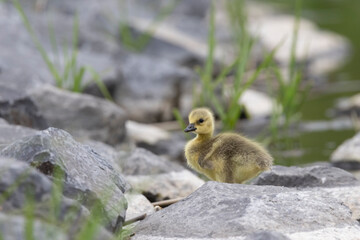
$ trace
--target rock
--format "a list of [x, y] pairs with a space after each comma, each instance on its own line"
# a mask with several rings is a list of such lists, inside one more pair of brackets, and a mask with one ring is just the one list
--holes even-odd
[[273, 111], [273, 100], [265, 94], [251, 89], [247, 89], [241, 96], [239, 100], [239, 104], [244, 105], [246, 112], [249, 114], [250, 118], [266, 117], [271, 115]]
[[317, 190], [297, 191], [288, 188], [271, 186], [253, 186], [237, 184], [229, 184], [213, 182], [208, 182], [185, 199], [162, 210], [153, 214], [137, 225], [136, 234], [133, 239], [192, 239], [196, 238], [241, 239], [260, 231], [275, 231], [291, 239], [299, 239], [300, 234], [305, 240], [314, 235], [323, 240], [323, 236], [333, 239], [340, 238], [346, 234], [347, 239], [359, 237], [360, 227], [358, 222], [352, 218], [350, 210], [339, 201], [327, 193]]
[[194, 191], [205, 182], [204, 181], [177, 163], [167, 160], [156, 155], [145, 149], [137, 148], [129, 156], [121, 158], [121, 167], [126, 179], [130, 184], [134, 190], [146, 196], [152, 202], [174, 198], [185, 197]]
[[8, 123], [5, 119], [1, 118], [0, 119], [0, 125], [8, 125]]
[[133, 192], [129, 193], [126, 193], [125, 196], [127, 200], [128, 204], [128, 208], [126, 214], [126, 221], [128, 221], [144, 214], [149, 215], [155, 212], [154, 208], [153, 206], [145, 196], [141, 194]]
[[356, 116], [360, 115], [360, 93], [348, 98], [344, 99], [340, 99], [336, 105], [336, 110], [337, 114], [344, 115], [350, 115], [355, 114]]
[[347, 140], [343, 143], [332, 153], [331, 158], [332, 165], [343, 168], [347, 170], [359, 170], [360, 168], [360, 133], [358, 133], [352, 138]]
[[68, 131], [76, 137], [79, 138], [88, 138], [93, 139], [111, 144], [116, 144], [121, 142], [125, 136], [125, 123], [127, 117], [123, 109], [108, 101], [88, 95], [74, 93], [49, 86], [46, 86], [31, 93], [31, 97], [38, 107], [40, 112], [46, 119], [50, 126], [61, 128]]
[[160, 59], [156, 59], [156, 64], [154, 64], [154, 59], [149, 57], [132, 55], [118, 60], [122, 68], [123, 80], [118, 85], [115, 95], [115, 101], [126, 110], [130, 119], [139, 122], [147, 123], [152, 122], [164, 121], [173, 119], [172, 109], [176, 107], [182, 109], [190, 106], [182, 106], [191, 93], [192, 86], [191, 81], [194, 77], [191, 71], [185, 68], [176, 66], [168, 61]]
[[126, 127], [127, 136], [132, 140], [138, 143], [155, 144], [159, 141], [162, 140], [166, 140], [170, 138], [170, 134], [166, 131], [154, 126], [147, 124], [142, 124], [132, 121], [127, 121], [125, 125]]
[[259, 175], [256, 179], [252, 180], [252, 183], [256, 185], [268, 185], [290, 187], [302, 188], [315, 187], [330, 187], [351, 186], [360, 185], [360, 182], [351, 174], [341, 169], [333, 167], [323, 166], [317, 166], [301, 168], [302, 167], [295, 167], [273, 166], [271, 171], [266, 171]]
[[[5, 102], [7, 101], [12, 103], [13, 102], [16, 100], [21, 99], [26, 97], [26, 94], [8, 86], [8, 84], [4, 82], [4, 83], [0, 81], [0, 102]], [[1, 75], [1, 68], [0, 70], [0, 77]]]
[[45, 120], [40, 114], [37, 108], [31, 99], [24, 97], [26, 98], [17, 99], [13, 101], [12, 100], [6, 101], [0, 101], [0, 117], [6, 119], [8, 123], [18, 125], [20, 125], [32, 128], [41, 129], [39, 130], [46, 129], [48, 125]]
[[83, 144], [88, 146], [94, 151], [100, 155], [108, 162], [112, 165], [117, 172], [123, 173], [123, 171], [121, 165], [121, 159], [125, 158], [128, 154], [127, 152], [115, 149], [115, 148], [102, 142], [91, 140], [86, 140], [82, 142]]
[[[32, 238], [38, 240], [46, 240], [51, 239], [58, 240], [73, 239], [74, 235], [69, 234], [67, 235], [62, 228], [39, 219], [34, 219], [33, 222], [32, 237], [28, 231], [29, 231], [28, 219], [25, 216], [0, 213], [0, 230], [2, 238], [8, 240], [20, 240]], [[101, 227], [99, 227], [97, 232], [92, 237], [97, 240], [108, 240], [113, 239], [114, 236]]]
[[204, 181], [186, 169], [182, 171], [165, 173], [161, 174], [149, 175], [126, 176], [126, 179], [130, 184], [134, 190], [143, 194], [152, 202], [171, 199], [178, 198], [186, 197], [197, 189], [204, 184]]
[[8, 124], [0, 124], [0, 145], [5, 145], [13, 142], [14, 141], [24, 137], [32, 135], [36, 133], [37, 133], [37, 131], [33, 129], [21, 126], [12, 125]]
[[352, 219], [359, 221], [360, 217], [360, 201], [359, 203], [360, 195], [360, 187], [358, 186], [351, 186], [349, 187], [345, 187], [325, 188], [315, 188], [314, 191], [321, 191], [325, 192], [330, 196], [336, 199], [340, 202], [341, 202], [351, 210], [351, 213]]
[[65, 131], [53, 128], [49, 128], [34, 135], [20, 139], [4, 148], [0, 153], [0, 155], [15, 158], [29, 163], [43, 173], [52, 176], [54, 173], [54, 169], [61, 169], [64, 173], [64, 192], [66, 196], [81, 200], [84, 205], [90, 208], [98, 201], [100, 201], [111, 224], [112, 230], [118, 229], [121, 225], [125, 218], [126, 204], [126, 200], [123, 194], [128, 188], [127, 183], [120, 173], [116, 172], [111, 164], [91, 149], [77, 142]]
[[[34, 209], [35, 218], [45, 220], [54, 224], [54, 220], [60, 225], [67, 229], [66, 233], [70, 235], [75, 235], [80, 231], [89, 218], [89, 211], [78, 202], [62, 196], [62, 193], [56, 191], [58, 203], [54, 207], [54, 184], [47, 177], [25, 163], [17, 160], [0, 157], [0, 170], [2, 173], [0, 177], [0, 192], [1, 196], [6, 196], [3, 201], [1, 207], [2, 212], [7, 213], [14, 213], [23, 211], [30, 201], [34, 201], [35, 204]], [[101, 227], [100, 227], [97, 239], [110, 239], [111, 234]], [[59, 210], [58, 215], [54, 215], [56, 206]], [[105, 238], [100, 236], [108, 236]]]
[[27, 239], [46, 240], [51, 239], [55, 240], [59, 240], [70, 239], [64, 232], [64, 231], [57, 226], [52, 225], [48, 223], [35, 219], [33, 222], [32, 237], [29, 232], [27, 232], [28, 228], [28, 224], [27, 220], [24, 216], [20, 216], [5, 214], [1, 212], [0, 215], [0, 230], [2, 238], [8, 240], [20, 240]]
[[137, 148], [128, 156], [121, 159], [121, 166], [123, 170], [123, 175], [152, 175], [171, 172], [172, 171], [181, 171], [185, 169], [183, 167], [173, 162], [169, 161], [154, 154], [147, 150], [141, 148]]

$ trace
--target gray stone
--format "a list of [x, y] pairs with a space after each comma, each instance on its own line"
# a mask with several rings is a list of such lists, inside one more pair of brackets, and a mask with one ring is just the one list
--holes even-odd
[[111, 102], [88, 95], [76, 93], [74, 93], [49, 86], [46, 86], [31, 93], [31, 97], [38, 107], [40, 112], [46, 119], [50, 126], [61, 128], [69, 132], [78, 138], [88, 138], [93, 139], [111, 144], [116, 144], [122, 141], [125, 135], [125, 122], [127, 117], [123, 109]]
[[125, 157], [121, 160], [121, 164], [123, 171], [123, 175], [152, 175], [171, 172], [172, 171], [181, 171], [185, 169], [176, 163], [165, 159], [158, 156], [147, 150], [140, 148], [136, 148], [129, 156]]
[[111, 164], [91, 149], [77, 142], [65, 131], [53, 128], [48, 129], [40, 132], [35, 135], [23, 138], [9, 145], [0, 152], [0, 155], [11, 157], [27, 162], [45, 174], [50, 176], [54, 174], [54, 169], [61, 169], [64, 173], [64, 187], [65, 195], [80, 200], [85, 206], [92, 207], [97, 201], [101, 202], [114, 230], [120, 227], [125, 217], [126, 205], [126, 200], [123, 193], [128, 187], [127, 183], [120, 173], [116, 172]]
[[14, 100], [10, 100], [0, 101], [0, 117], [6, 119], [8, 123], [18, 125], [20, 125], [32, 128], [41, 129], [39, 130], [46, 129], [48, 125], [45, 120], [40, 114], [37, 108], [31, 99], [27, 97]]
[[144, 214], [149, 215], [155, 212], [153, 205], [150, 202], [144, 195], [134, 192], [130, 192], [125, 194], [125, 196], [128, 202], [128, 208], [126, 214], [126, 221], [128, 221], [140, 216]]
[[271, 186], [254, 186], [235, 184], [229, 184], [213, 182], [209, 182], [185, 199], [162, 210], [153, 214], [138, 224], [134, 239], [196, 239], [200, 238], [239, 239], [259, 231], [275, 231], [292, 239], [300, 239], [290, 237], [295, 234], [309, 237], [315, 231], [319, 240], [323, 236], [328, 236], [327, 231], [337, 232], [331, 239], [338, 237], [347, 230], [347, 236], [359, 236], [360, 230], [358, 222], [352, 218], [350, 210], [339, 201], [320, 190], [295, 191], [295, 189]]
[[119, 172], [123, 173], [123, 170], [121, 166], [121, 159], [125, 158], [127, 156], [127, 152], [120, 150], [115, 149], [114, 147], [106, 144], [105, 143], [93, 140], [86, 140], [82, 142], [83, 144], [88, 146], [94, 151], [97, 153], [113, 166], [116, 171]]
[[1, 118], [0, 119], [0, 125], [8, 125], [8, 123], [5, 119]]
[[358, 133], [352, 138], [347, 140], [343, 143], [332, 153], [331, 157], [331, 161], [333, 165], [343, 168], [347, 170], [359, 170], [360, 168], [360, 133]]
[[160, 59], [156, 59], [156, 64], [154, 64], [154, 59], [149, 57], [132, 55], [124, 59], [117, 60], [121, 65], [123, 76], [123, 81], [119, 85], [115, 93], [115, 101], [127, 111], [130, 119], [140, 122], [151, 122], [164, 121], [173, 119], [172, 109], [176, 107], [182, 109], [187, 107], [181, 105], [185, 102], [184, 98], [188, 97], [187, 93], [191, 95], [192, 89], [191, 81], [194, 77], [191, 71], [185, 68], [176, 66], [170, 62]]
[[260, 174], [257, 178], [252, 181], [253, 184], [258, 185], [268, 185], [290, 187], [302, 188], [313, 187], [332, 187], [349, 186], [353, 186], [360, 185], [360, 182], [351, 174], [341, 169], [333, 167], [323, 166], [317, 166], [301, 168], [302, 167], [295, 167], [273, 166], [271, 171], [267, 171]]

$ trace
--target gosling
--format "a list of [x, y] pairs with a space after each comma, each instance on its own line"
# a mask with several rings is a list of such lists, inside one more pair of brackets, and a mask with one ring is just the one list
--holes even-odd
[[272, 165], [273, 159], [269, 153], [261, 146], [257, 143], [237, 134], [231, 133], [224, 133], [213, 136], [214, 128], [214, 119], [213, 114], [209, 109], [203, 108], [199, 108], [193, 110], [189, 115], [189, 124], [184, 131], [187, 132], [194, 132], [197, 136], [186, 144], [185, 149], [185, 154], [188, 165], [197, 171], [205, 175], [212, 180], [229, 183], [242, 183], [256, 176], [261, 172], [269, 169]]

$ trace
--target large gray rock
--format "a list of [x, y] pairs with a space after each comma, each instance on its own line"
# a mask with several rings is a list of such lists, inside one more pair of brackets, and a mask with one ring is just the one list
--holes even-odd
[[273, 166], [271, 171], [267, 171], [260, 174], [257, 178], [252, 181], [253, 184], [258, 185], [268, 185], [290, 187], [302, 188], [313, 187], [332, 187], [349, 186], [353, 186], [360, 185], [360, 182], [350, 173], [338, 168], [325, 166], [317, 166], [301, 168], [302, 167], [295, 167]]
[[235, 184], [229, 184], [213, 182], [208, 182], [202, 187], [185, 199], [162, 210], [153, 214], [139, 224], [134, 239], [192, 239], [205, 238], [210, 239], [214, 238], [221, 239], [242, 239], [259, 231], [275, 231], [292, 239], [299, 239], [300, 234], [305, 239], [315, 235], [320, 239], [334, 239], [346, 236], [346, 239], [355, 239], [360, 233], [359, 223], [352, 216], [350, 210], [339, 201], [320, 190], [297, 191], [289, 188], [270, 186], [254, 186]]
[[46, 119], [50, 126], [61, 128], [69, 132], [77, 138], [88, 138], [93, 139], [111, 144], [116, 144], [122, 141], [125, 135], [125, 122], [127, 117], [123, 109], [111, 102], [88, 95], [70, 92], [53, 87], [48, 85], [31, 93], [31, 97], [38, 107], [40, 112]]
[[55, 168], [64, 171], [64, 187], [65, 195], [80, 200], [85, 206], [92, 207], [94, 203], [100, 201], [114, 230], [120, 227], [125, 217], [126, 205], [126, 200], [123, 193], [128, 187], [127, 183], [120, 173], [116, 172], [111, 164], [90, 148], [83, 145], [77, 142], [65, 131], [53, 128], [49, 128], [32, 136], [26, 137], [9, 145], [0, 152], [0, 155], [11, 157], [27, 162], [45, 174], [50, 176], [54, 175]]

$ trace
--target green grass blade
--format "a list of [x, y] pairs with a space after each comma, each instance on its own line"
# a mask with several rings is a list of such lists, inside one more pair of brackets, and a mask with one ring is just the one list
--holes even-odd
[[302, 1], [300, 0], [296, 0], [295, 3], [295, 20], [294, 24], [292, 41], [291, 46], [290, 56], [289, 73], [289, 79], [292, 79], [294, 76], [296, 68], [296, 54], [298, 35], [300, 26], [300, 22], [302, 5]]
[[100, 76], [96, 71], [95, 69], [87, 65], [86, 70], [88, 70], [92, 76], [92, 79], [98, 87], [100, 91], [105, 98], [110, 101], [113, 101], [113, 99], [109, 91], [106, 86], [102, 81]]
[[211, 83], [210, 82], [212, 78], [214, 61], [214, 53], [216, 44], [215, 35], [215, 17], [214, 2], [212, 1], [210, 12], [209, 26], [210, 26], [209, 32], [208, 35], [208, 53], [202, 78], [201, 78], [204, 85], [207, 90], [211, 89], [210, 85]]
[[23, 237], [27, 240], [35, 240], [34, 233], [35, 213], [35, 189], [33, 188], [29, 188], [31, 189], [27, 189], [26, 200], [26, 204], [24, 208], [25, 224], [25, 232], [24, 230], [25, 236]]
[[57, 87], [58, 86], [62, 86], [62, 80], [55, 66], [51, 61], [46, 52], [46, 51], [41, 44], [30, 24], [29, 20], [26, 15], [19, 1], [20, 0], [13, 0], [14, 5], [15, 7], [18, 11], [22, 19], [24, 24], [32, 39], [36, 47], [40, 53], [49, 70], [53, 76], [56, 82]]
[[63, 194], [63, 190], [65, 174], [60, 168], [56, 167], [54, 170], [53, 177], [53, 184], [51, 194], [50, 205], [50, 209], [52, 212], [52, 216], [54, 224], [57, 220], [60, 214], [61, 206], [61, 202]]
[[86, 68], [83, 65], [76, 73], [73, 80], [73, 92], [81, 92], [82, 90], [82, 83], [85, 71]]

